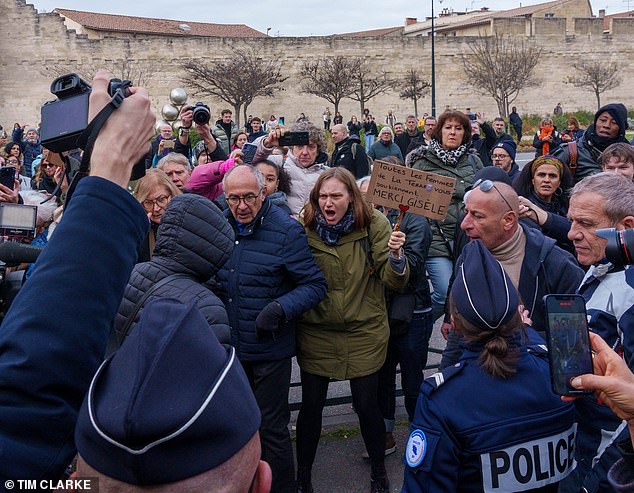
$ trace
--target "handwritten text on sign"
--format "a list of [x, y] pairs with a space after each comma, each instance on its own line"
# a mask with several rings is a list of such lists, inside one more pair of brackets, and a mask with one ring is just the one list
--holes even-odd
[[455, 188], [456, 179], [428, 172], [413, 169], [376, 160], [374, 164], [371, 178], [366, 196], [368, 202], [395, 209], [402, 205], [410, 207], [407, 211], [433, 219], [442, 220], [446, 217], [448, 208]]

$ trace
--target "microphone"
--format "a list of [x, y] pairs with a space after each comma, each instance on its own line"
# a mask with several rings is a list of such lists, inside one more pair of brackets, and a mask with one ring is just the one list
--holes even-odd
[[25, 244], [13, 241], [9, 241], [0, 243], [0, 261], [12, 265], [17, 265], [23, 263], [34, 263], [43, 249], [44, 248], [28, 244]]

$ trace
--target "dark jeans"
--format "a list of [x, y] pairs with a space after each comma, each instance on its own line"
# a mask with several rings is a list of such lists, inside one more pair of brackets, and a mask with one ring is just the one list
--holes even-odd
[[429, 342], [433, 327], [432, 313], [430, 311], [425, 313], [415, 313], [406, 334], [391, 336], [389, 342], [386, 360], [379, 373], [379, 388], [378, 393], [380, 410], [385, 420], [394, 421], [395, 416], [396, 372], [397, 364], [400, 364], [401, 374], [401, 385], [404, 395], [404, 401], [410, 423], [413, 419], [420, 387], [424, 377], [423, 372], [427, 361]]
[[[310, 469], [314, 461], [320, 437], [322, 424], [322, 414], [326, 399], [329, 382], [329, 378], [315, 375], [301, 370], [302, 392], [302, 402], [297, 421], [296, 443], [298, 468]], [[385, 440], [385, 425], [378, 406], [377, 392], [378, 386], [378, 372], [370, 375], [350, 380], [353, 405], [359, 419], [361, 432], [366, 448], [373, 464], [383, 464], [384, 460]]]
[[241, 362], [248, 377], [262, 416], [260, 435], [262, 450], [262, 459], [270, 465], [273, 477], [271, 492], [295, 492], [295, 477], [292, 445], [288, 428], [290, 413], [288, 402], [289, 389], [291, 376], [291, 358], [277, 361], [263, 362]]

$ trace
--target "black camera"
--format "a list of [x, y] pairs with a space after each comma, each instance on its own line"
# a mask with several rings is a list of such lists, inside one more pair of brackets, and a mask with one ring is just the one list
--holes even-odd
[[[54, 152], [61, 153], [79, 147], [77, 142], [79, 137], [88, 125], [88, 119], [89, 97], [92, 89], [91, 85], [76, 74], [67, 74], [56, 79], [52, 82], [50, 90], [58, 99], [44, 103], [41, 108], [41, 140], [42, 146]], [[129, 81], [122, 81], [118, 79], [110, 79], [108, 91], [112, 98], [118, 89], [123, 89], [125, 97], [129, 95], [127, 88], [133, 84]]]
[[193, 107], [193, 121], [200, 125], [204, 125], [209, 123], [211, 117], [210, 110], [208, 106], [201, 102], [197, 102]]
[[597, 229], [594, 234], [609, 241], [605, 249], [606, 257], [614, 266], [621, 267], [633, 264], [634, 242], [634, 229], [618, 230], [614, 228]]

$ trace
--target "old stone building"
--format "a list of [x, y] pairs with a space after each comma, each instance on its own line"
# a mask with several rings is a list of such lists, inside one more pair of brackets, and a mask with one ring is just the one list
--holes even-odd
[[[3, 12], [0, 22], [0, 44], [2, 51], [0, 74], [0, 123], [8, 127], [14, 122], [35, 124], [39, 119], [39, 105], [52, 98], [48, 89], [54, 76], [66, 70], [90, 73], [101, 66], [112, 67], [124, 64], [130, 67], [147, 67], [151, 72], [147, 85], [157, 110], [167, 101], [170, 88], [179, 86], [190, 89], [180, 65], [185, 61], [213, 62], [221, 59], [237, 47], [258, 46], [262, 54], [279, 60], [289, 78], [285, 83], [285, 91], [272, 98], [258, 98], [249, 108], [249, 113], [262, 116], [273, 114], [293, 120], [302, 112], [317, 121], [328, 104], [320, 98], [300, 93], [298, 72], [303, 62], [321, 56], [339, 55], [364, 57], [374, 69], [387, 71], [392, 77], [402, 76], [409, 68], [416, 68], [428, 75], [431, 66], [430, 39], [424, 30], [414, 31], [415, 21], [407, 26], [371, 32], [319, 37], [269, 37], [244, 25], [212, 31], [210, 25], [172, 21], [153, 30], [151, 26], [156, 20], [108, 26], [77, 20], [74, 11], [39, 13], [23, 0], [0, 0]], [[543, 48], [543, 62], [535, 69], [540, 84], [522, 91], [515, 103], [521, 113], [548, 113], [560, 101], [566, 110], [594, 110], [593, 94], [565, 83], [566, 76], [573, 75], [573, 62], [580, 57], [622, 61], [624, 84], [619, 88], [603, 95], [604, 102], [621, 101], [634, 108], [634, 101], [626, 83], [634, 77], [634, 68], [628, 63], [634, 53], [634, 17], [611, 17], [609, 32], [604, 34], [604, 19], [592, 16], [588, 0], [563, 0], [546, 4], [545, 10], [514, 16], [491, 13], [477, 17], [478, 29], [491, 33], [525, 36]], [[497, 112], [495, 102], [471, 86], [461, 61], [461, 54], [468, 53], [468, 43], [474, 39], [471, 27], [455, 25], [453, 29], [446, 25], [436, 38], [437, 107], [480, 110], [492, 118]], [[373, 99], [367, 105], [379, 119], [391, 108], [399, 118], [413, 112], [412, 102], [401, 100], [395, 91]], [[359, 111], [358, 102], [344, 99], [340, 108], [345, 118]], [[227, 103], [205, 99], [215, 113]], [[430, 101], [428, 95], [419, 105], [419, 112], [429, 111]], [[554, 3], [565, 10], [552, 12]]]

